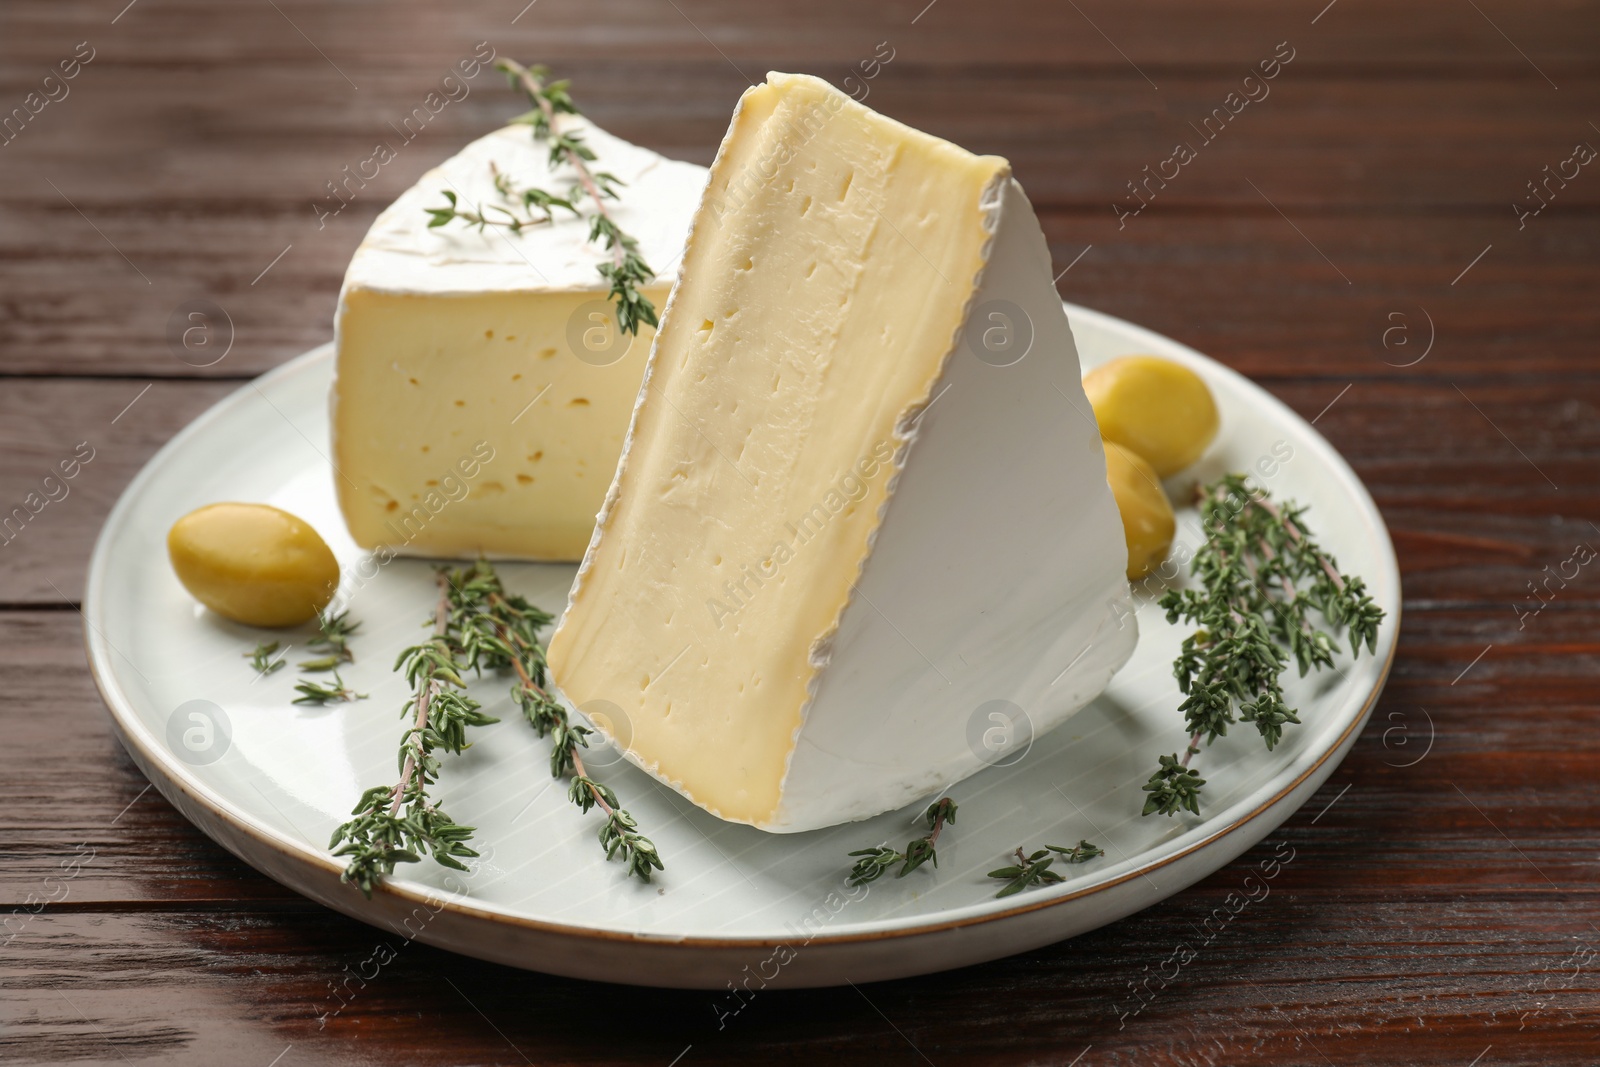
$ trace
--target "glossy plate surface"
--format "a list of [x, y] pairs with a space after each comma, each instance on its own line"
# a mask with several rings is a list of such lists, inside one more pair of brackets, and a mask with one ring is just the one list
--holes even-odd
[[[1346, 464], [1310, 425], [1257, 386], [1187, 347], [1118, 319], [1068, 305], [1085, 370], [1120, 354], [1151, 353], [1185, 362], [1208, 380], [1222, 411], [1222, 436], [1182, 484], [1247, 469], [1278, 498], [1309, 504], [1309, 525], [1347, 573], [1361, 574], [1387, 616], [1376, 653], [1288, 686], [1303, 722], [1269, 755], [1248, 726], [1217, 742], [1197, 763], [1208, 782], [1203, 817], [1139, 817], [1144, 785], [1160, 754], [1180, 751], [1185, 739], [1171, 664], [1185, 631], [1168, 625], [1154, 604], [1161, 582], [1138, 594], [1139, 649], [1105, 694], [1052, 734], [953, 788], [960, 819], [940, 840], [940, 867], [851, 889], [844, 884], [848, 850], [917, 836], [918, 808], [805, 835], [775, 835], [717, 821], [605, 749], [589, 759], [659, 847], [668, 868], [651, 886], [625, 879], [620, 863], [607, 863], [594, 838], [596, 816], [579, 814], [547, 772], [546, 747], [521, 720], [500, 678], [478, 682], [474, 694], [505, 721], [482, 729], [470, 751], [447, 759], [437, 796], [455, 819], [477, 827], [482, 858], [463, 876], [426, 862], [405, 867], [371, 902], [340, 882], [326, 843], [363, 788], [393, 780], [405, 685], [390, 669], [398, 652], [420, 634], [433, 583], [428, 562], [401, 559], [377, 568], [348, 538], [334, 500], [326, 412], [333, 349], [326, 345], [241, 388], [175, 437], [134, 480], [108, 520], [93, 557], [84, 608], [91, 665], [122, 741], [157, 787], [207, 834], [268, 876], [353, 917], [455, 951], [531, 969], [608, 981], [707, 988], [844, 984], [936, 971], [1008, 955], [1090, 930], [1158, 901], [1217, 869], [1271, 832], [1324, 782], [1360, 732], [1388, 673], [1399, 625], [1399, 576], [1387, 531], [1367, 492]], [[363, 625], [345, 681], [370, 699], [323, 709], [290, 705], [307, 630], [267, 634], [207, 614], [180, 587], [165, 559], [165, 532], [179, 515], [217, 500], [263, 501], [299, 514], [322, 532], [345, 568], [351, 612]], [[1067, 883], [999, 900], [986, 874], [1016, 845], [1073, 844], [1084, 837], [1107, 849], [1105, 858], [1065, 869]], [[552, 611], [562, 607], [575, 566], [501, 564], [506, 583]], [[294, 643], [287, 668], [258, 679], [241, 656], [265, 637]], [[1180, 511], [1179, 558], [1201, 543], [1195, 512]]]

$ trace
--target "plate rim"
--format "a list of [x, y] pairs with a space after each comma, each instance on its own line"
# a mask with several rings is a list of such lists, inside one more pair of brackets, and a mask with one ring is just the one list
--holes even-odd
[[[1397, 561], [1387, 525], [1366, 487], [1341, 454], [1302, 416], [1243, 374], [1173, 338], [1112, 315], [1063, 300], [1070, 321], [1110, 329], [1156, 349], [1176, 352], [1202, 364], [1301, 424], [1311, 446], [1361, 505], [1362, 513], [1378, 539], [1397, 593], [1382, 666], [1358, 713], [1338, 736], [1328, 741], [1313, 762], [1245, 811], [1218, 813], [1214, 830], [1192, 843], [1134, 867], [1115, 878], [1079, 888], [1032, 895], [1029, 901], [957, 917], [928, 920], [873, 920], [864, 929], [814, 936], [807, 945], [820, 947], [913, 938], [1010, 919], [1100, 894], [1179, 862], [1215, 844], [1273, 810], [1336, 756], [1341, 763], [1354, 736], [1364, 729], [1384, 689], [1397, 654], [1403, 604]], [[174, 788], [239, 833], [277, 853], [284, 861], [338, 878], [344, 869], [335, 860], [263, 824], [197, 779], [191, 779], [139, 721], [131, 699], [122, 690], [109, 659], [117, 653], [96, 625], [109, 566], [111, 531], [121, 524], [166, 457], [222, 416], [234, 399], [266, 382], [299, 374], [332, 352], [330, 340], [240, 385], [183, 427], [148, 460], [120, 495], [97, 536], [87, 573], [82, 613], [89, 670], [118, 737], [168, 800]], [[774, 948], [793, 939], [766, 934], [677, 936], [542, 919], [479, 906], [457, 893], [422, 893], [401, 882], [382, 880], [376, 890], [412, 905], [439, 906], [463, 919], [501, 923], [542, 934], [631, 944], [719, 949]], [[198, 828], [261, 874], [278, 879], [197, 824]], [[287, 884], [292, 891], [310, 897], [303, 887]]]

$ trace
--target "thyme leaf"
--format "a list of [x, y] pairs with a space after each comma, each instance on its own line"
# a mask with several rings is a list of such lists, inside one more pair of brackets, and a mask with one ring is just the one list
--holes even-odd
[[335, 670], [333, 685], [327, 685], [308, 679], [300, 679], [294, 690], [302, 695], [291, 701], [297, 705], [309, 705], [322, 706], [332, 702], [349, 702], [368, 698], [366, 694], [357, 693], [345, 686]]

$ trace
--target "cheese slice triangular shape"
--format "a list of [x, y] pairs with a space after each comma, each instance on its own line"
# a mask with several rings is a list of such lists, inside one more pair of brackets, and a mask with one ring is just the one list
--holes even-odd
[[813, 77], [777, 74], [744, 94], [719, 151], [649, 363], [621, 460], [548, 657], [556, 684], [637, 764], [720, 818], [788, 833], [864, 818], [920, 800], [985, 766], [1011, 759], [1098, 694], [1135, 645], [1123, 533], [1042, 232], [1006, 161], [968, 151], [880, 116]]

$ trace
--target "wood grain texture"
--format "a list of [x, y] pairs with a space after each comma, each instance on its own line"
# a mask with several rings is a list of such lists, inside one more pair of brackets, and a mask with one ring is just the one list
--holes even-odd
[[[1600, 5], [1591, 0], [1223, 3], [1016, 0], [752, 5], [731, 0], [547, 0], [486, 4], [34, 0], [0, 6], [0, 118], [83, 40], [96, 54], [70, 88], [0, 149], [0, 513], [8, 514], [82, 443], [95, 450], [62, 499], [48, 503], [0, 546], [0, 916], [0, 1057], [19, 1063], [616, 1063], [873, 1063], [1113, 1065], [1595, 1064], [1600, 1052], [1600, 570], [1549, 580], [1579, 544], [1600, 547], [1600, 175], [1585, 169], [1521, 226], [1511, 206], [1580, 140], [1600, 145]], [[246, 380], [326, 340], [341, 271], [375, 213], [422, 172], [507, 117], [513, 101], [483, 76], [322, 227], [312, 204], [479, 42], [571, 73], [588, 112], [618, 134], [678, 157], [708, 163], [738, 92], [768, 69], [803, 69], [839, 82], [886, 40], [896, 56], [872, 82], [869, 104], [976, 149], [1007, 154], [1041, 211], [1065, 297], [1168, 333], [1249, 374], [1315, 423], [1354, 464], [1389, 522], [1401, 563], [1406, 613], [1393, 677], [1367, 731], [1325, 788], [1263, 845], [1165, 904], [1069, 942], [952, 974], [838, 990], [762, 994], [720, 1028], [711, 995], [585, 984], [493, 967], [413, 944], [368, 982], [349, 981], [385, 935], [320, 908], [256, 874], [198, 833], [146, 784], [114, 740], [84, 663], [77, 602], [93, 537], [122, 488], [170, 435]], [[1117, 219], [1136, 181], [1284, 40], [1296, 57], [1139, 215]], [[196, 298], [216, 302], [231, 320], [226, 358], [208, 366], [168, 338], [173, 309]], [[1270, 893], [1226, 920], [1247, 870], [1281, 848], [1295, 851]]]

